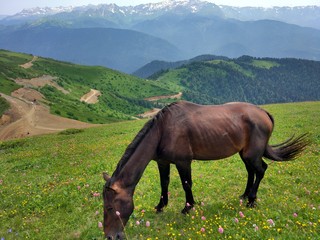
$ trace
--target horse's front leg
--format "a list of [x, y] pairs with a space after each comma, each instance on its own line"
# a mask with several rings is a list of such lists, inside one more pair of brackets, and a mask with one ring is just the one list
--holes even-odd
[[163, 209], [168, 203], [168, 188], [170, 180], [170, 163], [159, 163], [158, 161], [158, 167], [160, 175], [161, 189], [161, 195], [160, 200], [157, 206], [155, 206], [155, 208], [158, 213], [163, 211]]
[[181, 212], [184, 214], [189, 213], [189, 212], [193, 207], [195, 202], [194, 201], [193, 195], [192, 192], [192, 185], [191, 166], [191, 161], [183, 161], [185, 162], [180, 162], [176, 164], [177, 169], [179, 173], [183, 188], [185, 192], [186, 197], [186, 201], [185, 206]]

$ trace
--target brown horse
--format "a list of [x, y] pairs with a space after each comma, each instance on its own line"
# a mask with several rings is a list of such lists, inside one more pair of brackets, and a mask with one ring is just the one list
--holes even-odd
[[126, 150], [112, 176], [104, 175], [106, 182], [103, 190], [104, 208], [104, 234], [109, 239], [122, 239], [124, 227], [134, 209], [133, 198], [134, 191], [146, 167], [152, 159], [157, 161], [161, 182], [161, 195], [159, 203], [155, 208], [160, 213], [168, 203], [168, 187], [170, 178], [170, 163], [175, 164], [180, 176], [182, 184], [186, 197], [186, 203], [181, 213], [188, 213], [195, 203], [192, 192], [191, 163], [193, 159], [202, 160], [215, 160], [225, 158], [239, 152], [240, 156], [246, 167], [248, 174], [247, 185], [241, 198], [248, 198], [248, 207], [254, 207], [259, 185], [267, 168], [267, 164], [263, 161], [262, 157], [277, 161], [286, 161], [294, 159], [306, 146], [308, 142], [305, 134], [296, 138], [292, 138], [278, 145], [271, 146], [267, 143], [273, 130], [274, 122], [272, 116], [264, 110], [254, 105], [246, 103], [231, 103], [213, 106], [204, 106], [182, 101], [170, 105], [161, 110], [155, 117], [146, 123]]

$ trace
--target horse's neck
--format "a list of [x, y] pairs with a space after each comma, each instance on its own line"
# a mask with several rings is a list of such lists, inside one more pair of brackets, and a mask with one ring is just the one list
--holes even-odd
[[144, 137], [133, 153], [117, 175], [115, 176], [114, 183], [115, 183], [122, 188], [130, 192], [131, 190], [133, 194], [133, 192], [136, 186], [141, 178], [144, 171], [149, 162], [156, 157], [156, 153], [159, 140], [159, 138], [153, 127]]

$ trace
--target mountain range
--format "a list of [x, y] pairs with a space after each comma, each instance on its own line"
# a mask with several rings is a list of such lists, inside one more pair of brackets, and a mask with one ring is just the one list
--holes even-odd
[[154, 60], [169, 61], [174, 61], [192, 58], [199, 55], [206, 54], [222, 55], [229, 57], [238, 57], [244, 55], [249, 55], [257, 57], [291, 57], [315, 60], [320, 60], [320, 28], [320, 7], [315, 6], [288, 8], [238, 8], [226, 6], [218, 6], [212, 3], [196, 0], [182, 0], [178, 1], [168, 0], [163, 2], [133, 6], [121, 7], [113, 4], [90, 5], [81, 7], [39, 8], [25, 10], [15, 15], [0, 20], [0, 48], [15, 51], [24, 52], [71, 62], [89, 65], [99, 65], [108, 67], [128, 73], [132, 73], [142, 66]]

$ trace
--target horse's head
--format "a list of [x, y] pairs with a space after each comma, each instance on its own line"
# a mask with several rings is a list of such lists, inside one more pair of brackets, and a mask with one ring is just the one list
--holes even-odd
[[110, 178], [105, 172], [103, 176], [106, 181], [106, 183], [103, 189], [104, 212], [104, 216], [103, 225], [105, 237], [108, 239], [124, 239], [124, 227], [133, 211], [134, 208], [132, 195], [128, 193], [124, 190], [115, 184], [111, 185]]

